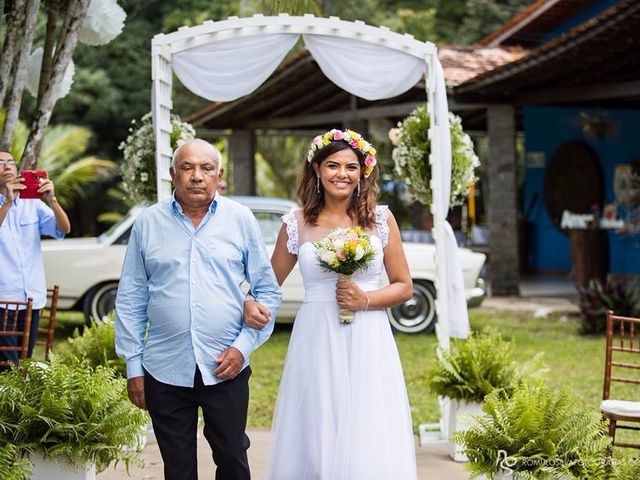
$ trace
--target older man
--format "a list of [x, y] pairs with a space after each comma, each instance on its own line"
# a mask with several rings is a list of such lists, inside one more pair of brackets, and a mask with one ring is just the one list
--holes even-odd
[[[20, 199], [20, 191], [26, 188], [23, 178], [18, 176], [16, 161], [10, 152], [0, 149], [0, 298], [25, 301], [29, 298], [33, 298], [33, 310], [28, 355], [31, 356], [36, 338], [39, 319], [39, 310], [46, 305], [46, 287], [43, 262], [40, 246], [40, 236], [45, 235], [61, 240], [70, 230], [69, 219], [55, 197], [53, 182], [49, 179], [42, 179], [38, 190], [50, 206], [37, 199]], [[15, 345], [21, 340], [13, 336], [1, 336], [0, 345]], [[0, 352], [0, 359], [14, 361], [18, 359], [18, 352]], [[24, 313], [19, 313], [19, 322], [24, 322]], [[0, 319], [4, 312], [0, 308]]]
[[[166, 480], [197, 480], [196, 449], [196, 431], [199, 407], [203, 410], [205, 436], [211, 446], [219, 480], [241, 480], [250, 478], [246, 451], [250, 443], [245, 433], [248, 401], [249, 355], [270, 336], [281, 294], [264, 248], [258, 224], [249, 209], [215, 192], [223, 173], [219, 151], [205, 141], [197, 139], [183, 145], [174, 152], [170, 173], [175, 185], [173, 197], [146, 209], [135, 222], [127, 249], [116, 302], [116, 345], [118, 354], [126, 359], [129, 397], [135, 405], [149, 410], [163, 459]], [[257, 331], [242, 324], [245, 294], [241, 286], [246, 280], [251, 286], [251, 294], [267, 308], [271, 319], [266, 328]]]

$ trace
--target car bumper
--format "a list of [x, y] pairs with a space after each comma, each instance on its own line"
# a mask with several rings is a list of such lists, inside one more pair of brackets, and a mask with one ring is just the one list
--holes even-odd
[[467, 307], [476, 307], [480, 306], [486, 296], [486, 285], [484, 279], [478, 278], [476, 285], [473, 289], [467, 291]]

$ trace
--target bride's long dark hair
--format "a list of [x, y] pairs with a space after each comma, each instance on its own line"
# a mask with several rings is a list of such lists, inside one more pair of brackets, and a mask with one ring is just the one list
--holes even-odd
[[348, 206], [347, 212], [351, 218], [357, 220], [357, 224], [364, 228], [372, 228], [375, 224], [376, 199], [379, 190], [377, 185], [378, 167], [374, 168], [368, 178], [364, 178], [364, 163], [365, 155], [357, 149], [352, 149], [350, 145], [344, 141], [331, 141], [328, 145], [316, 151], [312, 162], [305, 161], [301, 178], [297, 191], [297, 195], [301, 203], [305, 221], [311, 225], [317, 225], [317, 219], [324, 205], [324, 188], [320, 182], [320, 192], [317, 192], [317, 176], [314, 168], [314, 164], [318, 165], [329, 156], [341, 150], [350, 149], [356, 154], [361, 168], [360, 183], [360, 196], [355, 189]]

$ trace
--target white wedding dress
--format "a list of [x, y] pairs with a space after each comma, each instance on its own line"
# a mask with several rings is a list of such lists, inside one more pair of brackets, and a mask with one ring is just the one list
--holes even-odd
[[[298, 229], [304, 224], [300, 211], [282, 217], [287, 226], [289, 252], [297, 255], [305, 287], [305, 298], [294, 323], [274, 418], [273, 443], [267, 479], [272, 480], [415, 480], [417, 476], [410, 408], [399, 356], [385, 309], [356, 311], [352, 324], [341, 324], [335, 296], [337, 275], [319, 267], [312, 243], [330, 232], [318, 228]], [[376, 212], [378, 229], [370, 233], [376, 255], [369, 268], [353, 274], [353, 279], [364, 291], [379, 290], [383, 268], [383, 249], [388, 240], [387, 208], [379, 205]]]

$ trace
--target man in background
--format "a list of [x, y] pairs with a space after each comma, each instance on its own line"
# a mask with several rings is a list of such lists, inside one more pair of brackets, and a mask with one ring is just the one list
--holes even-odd
[[[53, 182], [49, 179], [42, 179], [38, 191], [49, 205], [38, 199], [20, 199], [20, 192], [26, 188], [23, 178], [19, 177], [15, 160], [10, 152], [0, 150], [0, 299], [25, 301], [29, 298], [33, 299], [32, 321], [29, 342], [28, 356], [31, 357], [36, 339], [39, 320], [39, 312], [46, 304], [46, 286], [40, 240], [40, 236], [49, 236], [61, 240], [71, 229], [69, 219], [55, 197]], [[0, 345], [17, 345], [20, 339], [15, 336], [0, 336]], [[0, 352], [0, 359], [14, 361], [18, 360], [18, 352]], [[21, 310], [18, 321], [23, 324], [25, 310]], [[0, 317], [4, 314], [4, 310], [0, 308]]]

